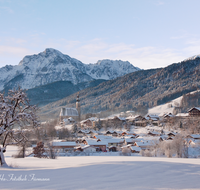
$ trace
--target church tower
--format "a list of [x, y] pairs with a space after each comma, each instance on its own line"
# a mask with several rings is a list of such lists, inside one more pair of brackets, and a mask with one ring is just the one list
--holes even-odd
[[80, 122], [81, 117], [81, 113], [80, 104], [79, 94], [77, 95], [76, 104], [76, 108], [78, 112], [78, 121]]

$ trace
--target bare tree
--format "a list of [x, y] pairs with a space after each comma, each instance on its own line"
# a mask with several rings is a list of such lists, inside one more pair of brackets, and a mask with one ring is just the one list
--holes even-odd
[[175, 136], [172, 143], [174, 151], [175, 152], [177, 157], [179, 158], [183, 157], [184, 142], [184, 141], [183, 137], [179, 134]]
[[[35, 127], [39, 125], [37, 120], [36, 111], [36, 107], [29, 104], [30, 103], [24, 91], [20, 88], [16, 89], [18, 90], [9, 90], [8, 94], [6, 97], [4, 94], [0, 93], [0, 138], [2, 138], [3, 144], [0, 148], [0, 165], [6, 167], [7, 165], [3, 154], [6, 150], [6, 147], [9, 145], [17, 144], [28, 141], [22, 129], [25, 126], [29, 126], [31, 125]], [[11, 138], [9, 142], [7, 141], [8, 137]], [[21, 128], [18, 130], [14, 130], [14, 128]]]
[[172, 157], [173, 153], [173, 148], [172, 141], [164, 141], [160, 143], [160, 148], [162, 152], [163, 150], [163, 152], [168, 158]]

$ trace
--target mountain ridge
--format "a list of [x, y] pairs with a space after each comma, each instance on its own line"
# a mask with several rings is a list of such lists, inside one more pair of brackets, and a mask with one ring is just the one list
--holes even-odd
[[[59, 51], [52, 48], [48, 48], [42, 52], [38, 54], [30, 55], [25, 56], [19, 63], [18, 65], [14, 66], [8, 65], [4, 67], [0, 68], [0, 90], [13, 88], [20, 86], [24, 89], [30, 89], [39, 86], [49, 84], [53, 82], [60, 81], [70, 81], [75, 85], [79, 83], [91, 81], [95, 79], [101, 79], [110, 80], [128, 73], [130, 73], [141, 69], [135, 67], [127, 61], [125, 62], [118, 60], [114, 61], [110, 60], [103, 66], [100, 64], [85, 64], [78, 60], [67, 55], [63, 54]], [[97, 62], [105, 62], [103, 59]], [[108, 62], [113, 63], [108, 66]]]

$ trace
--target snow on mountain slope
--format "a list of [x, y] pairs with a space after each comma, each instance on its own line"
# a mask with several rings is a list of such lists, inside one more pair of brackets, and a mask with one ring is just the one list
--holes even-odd
[[198, 55], [196, 55], [188, 58], [183, 61], [193, 60], [197, 58], [200, 58], [200, 54]]
[[94, 78], [95, 79], [104, 79], [108, 80], [116, 78], [120, 76], [122, 76], [128, 73], [134, 72], [140, 70], [139, 68], [135, 67], [132, 65], [127, 61], [126, 62], [119, 60], [114, 60], [116, 61], [106, 59], [104, 60], [99, 60], [96, 64], [92, 64], [86, 65], [86, 70], [87, 74]]
[[182, 96], [169, 102], [165, 104], [161, 105], [151, 108], [148, 110], [148, 114], [153, 114], [161, 116], [165, 114], [171, 113], [173, 114], [174, 107], [176, 107], [180, 105], [182, 98]]
[[34, 55], [25, 56], [19, 64], [15, 66], [8, 65], [0, 69], [0, 90], [3, 90], [5, 88], [11, 88], [15, 87], [20, 86], [24, 89], [29, 89], [34, 87], [43, 85], [51, 83], [57, 81], [70, 81], [75, 84], [82, 82], [90, 81], [94, 79], [104, 79], [109, 80], [141, 69], [135, 67], [128, 62], [107, 60], [99, 61], [95, 64], [84, 64], [80, 61], [63, 54], [59, 51], [51, 48], [47, 48], [44, 52]]
[[[148, 112], [148, 114], [153, 114], [157, 115], [162, 116], [165, 114], [173, 113], [175, 107], [179, 107], [181, 103], [181, 101], [183, 97], [184, 96], [181, 96], [165, 104], [160, 105], [149, 109]], [[195, 91], [189, 93], [192, 94], [200, 91], [200, 90]]]

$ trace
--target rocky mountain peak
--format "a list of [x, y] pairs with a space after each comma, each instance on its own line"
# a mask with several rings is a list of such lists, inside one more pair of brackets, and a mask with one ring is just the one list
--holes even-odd
[[28, 89], [58, 81], [70, 81], [74, 84], [77, 84], [81, 82], [85, 82], [90, 81], [96, 79], [102, 79], [109, 80], [141, 69], [135, 67], [128, 62], [124, 62], [120, 60], [114, 60], [116, 61], [106, 59], [98, 61], [96, 64], [84, 64], [80, 61], [69, 56], [64, 54], [57, 50], [52, 48], [46, 48], [44, 51], [38, 54], [28, 55], [23, 58], [18, 65], [11, 67], [7, 66], [3, 68], [0, 68], [0, 90], [11, 88], [18, 86]]

